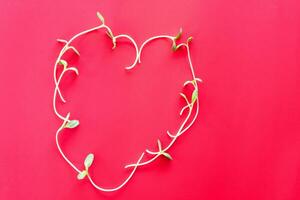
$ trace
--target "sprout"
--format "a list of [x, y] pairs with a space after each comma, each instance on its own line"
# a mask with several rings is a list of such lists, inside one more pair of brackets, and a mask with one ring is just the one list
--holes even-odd
[[182, 29], [181, 27], [178, 33], [175, 37], [174, 39], [176, 40], [180, 39], [180, 38], [182, 35]]
[[92, 164], [94, 159], [94, 155], [91, 153], [86, 156], [88, 157], [86, 157], [84, 162], [85, 170], [82, 171], [78, 173], [77, 178], [79, 180], [81, 180], [85, 178], [88, 174], [88, 170], [89, 168]]
[[71, 129], [77, 127], [79, 125], [79, 121], [77, 120], [71, 120], [67, 122], [65, 126], [65, 128], [70, 128]]
[[99, 13], [101, 12], [97, 12], [97, 16], [100, 20], [102, 23], [103, 24], [105, 24], [105, 20], [104, 17]]
[[60, 59], [62, 60], [59, 60], [59, 64], [62, 65], [63, 65], [64, 69], [66, 69], [68, 65], [68, 63], [64, 60]]

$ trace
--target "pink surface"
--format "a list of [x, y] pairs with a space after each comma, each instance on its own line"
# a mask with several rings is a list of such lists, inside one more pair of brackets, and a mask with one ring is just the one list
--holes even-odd
[[[0, 2], [1, 46], [0, 51], [1, 65], [0, 70], [1, 110], [0, 169], [0, 199], [52, 199], [183, 199], [254, 200], [300, 199], [300, 42], [300, 2], [295, 0], [235, 1], [212, 0], [208, 1], [163, 1], [159, 0], [145, 1], [58, 1], [17, 0]], [[139, 168], [132, 180], [120, 191], [108, 194], [95, 190], [87, 180], [78, 181], [75, 173], [60, 156], [55, 144], [55, 132], [61, 123], [54, 115], [51, 104], [54, 86], [53, 77], [53, 65], [61, 47], [55, 40], [59, 38], [68, 39], [74, 34], [99, 24], [95, 11], [100, 11], [115, 34], [126, 33], [134, 37], [139, 45], [150, 36], [161, 34], [175, 35], [182, 26], [184, 31], [183, 40], [191, 35], [195, 38], [190, 46], [196, 74], [205, 81], [200, 87], [200, 114], [196, 123], [169, 151], [175, 160], [171, 161], [162, 158], [145, 167]], [[124, 165], [136, 161], [145, 147], [155, 150], [157, 137], [167, 144], [166, 130], [175, 131], [181, 119], [178, 114], [184, 102], [179, 95], [183, 82], [190, 77], [185, 51], [172, 52], [168, 41], [157, 41], [146, 47], [142, 57], [142, 63], [129, 73], [123, 69], [134, 60], [134, 48], [126, 41], [120, 42], [115, 50], [111, 51], [111, 42], [102, 31], [97, 31], [77, 41], [76, 46], [82, 54], [81, 58], [72, 57], [72, 64], [79, 68], [80, 76], [67, 75], [63, 82], [62, 90], [68, 102], [65, 106], [59, 102], [59, 110], [64, 113], [70, 112], [82, 122], [76, 130], [64, 132], [61, 138], [62, 148], [79, 169], [89, 151], [95, 153], [95, 161], [90, 170], [96, 182], [105, 187], [117, 186], [130, 172], [124, 169]]]

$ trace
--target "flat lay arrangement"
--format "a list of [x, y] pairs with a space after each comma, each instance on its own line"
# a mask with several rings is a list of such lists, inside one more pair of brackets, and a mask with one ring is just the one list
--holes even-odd
[[[69, 40], [61, 39], [56, 40], [64, 45], [60, 52], [54, 66], [54, 80], [55, 86], [53, 98], [53, 109], [56, 116], [62, 120], [62, 124], [58, 129], [56, 133], [56, 144], [60, 153], [66, 162], [78, 173], [77, 178], [80, 180], [87, 178], [96, 189], [106, 192], [115, 191], [123, 187], [133, 176], [137, 168], [151, 163], [161, 156], [165, 157], [170, 160], [172, 160], [172, 156], [167, 152], [169, 148], [171, 148], [177, 139], [193, 125], [198, 115], [199, 110], [198, 87], [198, 83], [203, 81], [201, 79], [195, 76], [194, 70], [190, 53], [189, 43], [192, 41], [192, 37], [189, 37], [186, 42], [177, 44], [177, 40], [181, 37], [182, 33], [181, 27], [178, 34], [174, 36], [162, 35], [155, 36], [148, 39], [139, 48], [133, 38], [126, 34], [115, 35], [109, 26], [106, 25], [104, 17], [97, 11], [97, 16], [101, 23], [101, 24], [97, 26], [79, 33], [74, 36]], [[152, 150], [146, 149], [139, 157], [137, 161], [131, 164], [127, 164], [124, 168], [132, 168], [131, 172], [127, 178], [118, 186], [111, 188], [105, 188], [98, 185], [94, 182], [91, 175], [88, 171], [92, 164], [94, 159], [94, 154], [89, 152], [84, 161], [84, 168], [82, 171], [71, 162], [65, 155], [59, 143], [59, 136], [63, 129], [72, 129], [77, 127], [80, 123], [78, 119], [72, 119], [70, 112], [65, 116], [58, 112], [56, 105], [57, 98], [64, 103], [66, 103], [59, 86], [62, 79], [67, 72], [72, 72], [79, 76], [79, 71], [76, 67], [68, 65], [68, 61], [63, 58], [64, 54], [68, 51], [71, 51], [79, 56], [80, 56], [80, 52], [71, 43], [76, 39], [78, 39], [84, 35], [96, 30], [103, 30], [111, 38], [113, 46], [112, 49], [116, 48], [118, 43], [118, 39], [125, 38], [129, 40], [134, 46], [136, 50], [136, 56], [132, 65], [125, 68], [127, 70], [133, 70], [141, 61], [141, 56], [143, 48], [147, 45], [150, 45], [151, 41], [161, 39], [166, 39], [171, 41], [171, 51], [175, 51], [180, 48], [185, 48], [187, 52], [187, 62], [188, 62], [191, 74], [191, 79], [183, 83], [183, 87], [192, 86], [192, 93], [190, 97], [183, 93], [179, 93], [186, 102], [186, 106], [182, 108], [179, 114], [183, 115], [184, 111], [188, 113], [177, 131], [173, 133], [166, 131], [167, 135], [171, 138], [170, 144], [164, 146], [158, 138], [157, 143], [157, 150]], [[58, 76], [57, 71], [58, 66], [64, 68]], [[150, 155], [151, 159], [144, 159], [145, 153]]]

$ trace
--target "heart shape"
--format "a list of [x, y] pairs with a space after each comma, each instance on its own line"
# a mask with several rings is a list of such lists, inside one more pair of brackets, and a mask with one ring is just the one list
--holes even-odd
[[[58, 39], [57, 41], [64, 44], [64, 46], [60, 52], [54, 66], [54, 78], [55, 86], [53, 98], [53, 108], [55, 113], [63, 122], [56, 132], [56, 144], [59, 151], [67, 163], [78, 173], [77, 178], [81, 180], [87, 177], [93, 186], [99, 190], [106, 192], [110, 192], [115, 191], [123, 187], [132, 177], [138, 167], [149, 164], [161, 156], [163, 156], [171, 160], [172, 158], [168, 152], [167, 154], [168, 149], [173, 145], [179, 136], [180, 136], [190, 128], [195, 121], [197, 117], [199, 109], [198, 90], [198, 86], [197, 82], [202, 80], [195, 76], [190, 54], [189, 43], [192, 39], [191, 37], [188, 38], [186, 43], [181, 43], [177, 45], [176, 41], [180, 38], [182, 34], [181, 28], [179, 32], [176, 36], [163, 35], [151, 37], [144, 42], [139, 49], [133, 38], [128, 35], [124, 34], [114, 36], [112, 31], [105, 23], [103, 16], [99, 12], [97, 15], [101, 22], [101, 25], [95, 27], [81, 32], [75, 35], [69, 40]], [[57, 94], [62, 102], [66, 102], [60, 90], [59, 85], [66, 72], [72, 71], [79, 75], [79, 70], [75, 67], [69, 67], [67, 61], [61, 58], [68, 51], [72, 51], [79, 56], [80, 54], [78, 50], [73, 46], [71, 44], [74, 40], [86, 34], [99, 29], [105, 29], [107, 34], [111, 38], [113, 45], [113, 49], [116, 48], [117, 40], [121, 38], [126, 38], [134, 45], [136, 52], [136, 57], [132, 65], [126, 67], [127, 71], [133, 69], [137, 64], [141, 62], [141, 54], [144, 47], [153, 40], [160, 39], [166, 39], [171, 40], [173, 52], [180, 48], [185, 47], [187, 51], [187, 55], [190, 69], [192, 75], [192, 79], [187, 81], [183, 84], [185, 86], [189, 84], [193, 86], [193, 91], [191, 96], [189, 99], [185, 94], [181, 93], [180, 94], [188, 104], [181, 109], [180, 114], [181, 116], [185, 110], [189, 111], [185, 119], [184, 119], [177, 132], [173, 134], [167, 131], [168, 136], [171, 138], [171, 142], [167, 146], [163, 147], [159, 139], [157, 141], [158, 151], [151, 151], [147, 149], [141, 154], [137, 162], [125, 166], [125, 168], [133, 168], [128, 177], [119, 185], [113, 188], [104, 188], [97, 185], [91, 177], [88, 171], [94, 160], [94, 155], [89, 153], [84, 161], [84, 170], [79, 170], [66, 156], [63, 152], [59, 144], [59, 135], [63, 129], [71, 129], [75, 128], [79, 125], [79, 121], [75, 119], [70, 119], [70, 112], [65, 117], [57, 111], [56, 104]], [[148, 154], [153, 157], [147, 160], [142, 161], [146, 152]], [[57, 69], [60, 66], [64, 66], [62, 71], [57, 78]]]

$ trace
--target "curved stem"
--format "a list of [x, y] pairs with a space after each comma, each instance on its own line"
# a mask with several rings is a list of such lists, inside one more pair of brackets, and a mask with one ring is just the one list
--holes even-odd
[[67, 70], [63, 70], [63, 71], [60, 75], [57, 81], [54, 92], [53, 99], [53, 108], [56, 115], [61, 119], [65, 121], [69, 121], [70, 120], [64, 117], [60, 114], [58, 112], [56, 106], [56, 95], [59, 90], [59, 84], [64, 74]]
[[57, 80], [56, 76], [57, 70], [57, 66], [62, 56], [66, 51], [67, 46], [65, 45], [59, 54], [59, 55], [55, 63], [54, 74], [55, 89], [56, 89], [58, 93], [61, 100], [65, 103], [66, 101], [61, 93], [60, 89], [57, 87]]
[[57, 130], [56, 135], [56, 144], [59, 151], [62, 156], [69, 165], [78, 173], [80, 173], [80, 170], [66, 157], [61, 148], [59, 144], [59, 137], [58, 137], [60, 132], [61, 132], [65, 125], [68, 119], [70, 114], [69, 114], [65, 117], [66, 121], [65, 119], [64, 121], [60, 128]]
[[[187, 44], [181, 43], [183, 44], [177, 45], [179, 46], [181, 45], [186, 47], [187, 51], [188, 61], [189, 61], [190, 71], [191, 71], [194, 82], [194, 84], [193, 84], [196, 90], [198, 90], [198, 86], [197, 81], [202, 80], [200, 79], [195, 77], [194, 69], [193, 67], [190, 51], [188, 43]], [[198, 115], [199, 109], [199, 100], [197, 97], [196, 102], [196, 112], [193, 119], [190, 123], [180, 134], [182, 134], [186, 131], [192, 126], [196, 119]]]
[[148, 149], [144, 150], [149, 154], [154, 155], [156, 155], [160, 152], [155, 152]]
[[75, 71], [78, 76], [78, 72], [75, 70], [73, 69], [75, 68], [69, 67], [71, 68], [64, 69], [62, 73], [60, 75], [57, 81], [57, 86], [54, 92], [53, 101], [53, 106], [55, 114], [61, 119], [66, 121], [70, 121], [70, 120], [64, 117], [60, 114], [58, 112], [56, 106], [56, 92], [58, 91], [59, 85], [60, 82], [62, 78], [65, 73], [65, 72], [70, 71]]
[[181, 135], [182, 134], [190, 128], [194, 123], [198, 115], [199, 109], [199, 101], [197, 98], [196, 102], [197, 106], [196, 108], [196, 112], [193, 119], [187, 127], [181, 131]]
[[89, 174], [87, 175], [89, 180], [90, 180], [91, 184], [97, 189], [105, 192], [112, 192], [120, 189], [131, 179], [137, 168], [144, 155], [144, 153], [142, 153], [142, 154], [138, 160], [135, 167], [134, 168], [130, 174], [125, 180], [125, 181], [118, 186], [113, 188], [105, 188], [101, 187], [94, 183], [94, 182]]
[[136, 58], [133, 64], [125, 68], [129, 70], [133, 68], [135, 68], [133, 67], [137, 64], [139, 53], [138, 47], [136, 43], [133, 38], [128, 35], [122, 34], [120, 35], [118, 35], [114, 37], [115, 39], [122, 38], [122, 37], [125, 38], [129, 39], [134, 45], [136, 52]]
[[130, 164], [125, 166], [125, 168], [134, 167], [135, 167], [135, 168], [139, 166], [146, 165], [152, 162], [158, 157], [159, 157], [158, 153], [156, 156], [145, 162], [143, 162], [135, 164]]
[[190, 108], [191, 105], [189, 104], [185, 106], [181, 109], [180, 113], [180, 117], [182, 115], [185, 110], [185, 109]]
[[174, 43], [175, 41], [175, 37], [167, 35], [158, 35], [160, 36], [155, 36], [148, 39], [141, 45], [138, 55], [138, 62], [141, 63], [141, 61], [140, 56], [141, 58], [141, 53], [145, 45], [150, 42], [157, 39], [162, 39], [166, 38], [172, 40]]

